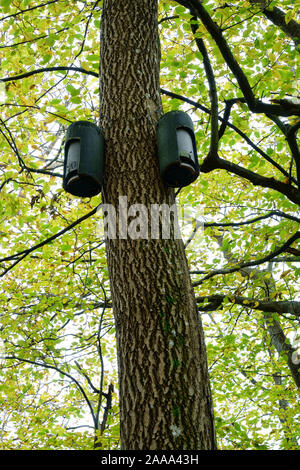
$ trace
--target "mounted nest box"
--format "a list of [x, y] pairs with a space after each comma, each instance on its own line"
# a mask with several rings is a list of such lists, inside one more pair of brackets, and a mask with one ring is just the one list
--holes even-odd
[[82, 197], [91, 197], [100, 193], [103, 181], [104, 151], [104, 139], [98, 127], [93, 123], [86, 121], [79, 121], [71, 124], [67, 130], [65, 144], [65, 151], [63, 187], [67, 192], [75, 196]]
[[191, 118], [185, 113], [181, 111], [171, 111], [162, 116], [158, 122], [157, 133], [158, 153], [161, 177], [167, 186], [174, 187], [183, 187], [188, 185], [195, 181], [199, 174], [199, 165], [197, 155], [196, 144], [193, 125]]

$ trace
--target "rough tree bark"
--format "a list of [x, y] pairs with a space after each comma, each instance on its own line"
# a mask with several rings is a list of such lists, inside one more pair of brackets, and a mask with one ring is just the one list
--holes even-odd
[[[212, 449], [216, 448], [211, 395], [203, 332], [195, 301], [182, 240], [172, 239], [151, 239], [150, 227], [147, 239], [143, 230], [139, 239], [121, 238], [117, 226], [117, 239], [107, 239], [106, 247], [113, 308], [115, 318], [118, 356], [121, 445], [123, 449], [161, 450]], [[159, 176], [156, 143], [156, 123], [162, 112], [159, 89], [159, 47], [157, 21], [157, 0], [104, 0], [101, 23], [100, 49], [100, 123], [106, 142], [105, 180], [102, 196], [103, 203], [114, 205], [119, 216], [119, 196], [126, 196], [128, 208], [134, 204], [141, 204], [151, 213], [151, 204], [174, 204], [174, 192], [163, 185]]]

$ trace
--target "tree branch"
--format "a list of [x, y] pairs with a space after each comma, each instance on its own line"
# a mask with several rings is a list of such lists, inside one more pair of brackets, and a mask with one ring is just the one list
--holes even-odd
[[101, 424], [100, 431], [102, 435], [104, 431], [106, 426], [108, 415], [109, 412], [112, 407], [112, 395], [114, 391], [114, 388], [112, 383], [111, 383], [108, 388], [108, 392], [109, 393], [105, 394], [106, 401], [106, 405], [104, 410], [103, 417]]
[[[20, 45], [25, 44], [31, 43], [48, 37], [48, 33], [44, 35], [35, 37], [31, 39], [23, 41], [17, 42], [19, 43], [14, 43], [6, 45], [0, 45], [0, 49], [6, 49], [8, 48], [20, 46]], [[55, 30], [53, 34], [58, 34], [65, 31], [69, 29], [69, 27], [66, 27], [56, 31]]]
[[[266, 8], [261, 10], [264, 15], [275, 25], [279, 27], [285, 34], [293, 40], [297, 47], [300, 43], [300, 25], [296, 21], [292, 19], [287, 23], [285, 19], [286, 15], [282, 10], [277, 7], [273, 7], [272, 9]], [[250, 0], [251, 3], [256, 3], [254, 0]]]
[[90, 379], [89, 377], [84, 371], [80, 365], [77, 361], [73, 361], [75, 362], [75, 364], [82, 375], [84, 376], [91, 388], [94, 393], [99, 394], [100, 392], [93, 384]]
[[221, 30], [218, 26], [212, 19], [209, 14], [203, 6], [200, 0], [191, 0], [188, 2], [191, 6], [191, 13], [196, 15], [200, 19], [207, 30], [215, 41], [218, 46], [221, 53], [225, 61], [230, 69], [237, 80], [241, 90], [245, 98], [250, 109], [254, 109], [256, 101], [251, 87], [246, 76], [232, 53], [230, 48], [227, 43], [223, 35]]
[[286, 218], [300, 224], [300, 218], [297, 217], [293, 215], [288, 214], [278, 210], [273, 210], [268, 213], [264, 215], [255, 217], [256, 218], [249, 219], [239, 222], [204, 222], [203, 224], [204, 228], [209, 227], [237, 227], [254, 223], [274, 216]]
[[1, 273], [0, 277], [2, 277], [26, 257], [31, 253], [36, 250], [53, 241], [61, 236], [97, 212], [99, 206], [95, 208], [87, 214], [78, 219], [67, 227], [45, 240], [27, 249], [10, 256], [0, 259], [0, 263], [17, 259], [12, 265], [7, 268]]
[[229, 121], [229, 119], [232, 107], [236, 101], [236, 99], [231, 99], [226, 101], [225, 102], [225, 108], [222, 123], [219, 130], [219, 140], [221, 139], [224, 134]]
[[33, 75], [47, 72], [56, 71], [68, 71], [81, 72], [81, 73], [90, 75], [98, 78], [99, 74], [96, 72], [90, 71], [85, 69], [81, 67], [69, 66], [55, 66], [51, 67], [47, 67], [30, 71], [17, 75], [0, 79], [1, 82], [6, 82], [19, 80], [25, 78], [27, 78]]
[[[257, 185], [268, 188], [273, 189], [283, 194], [294, 203], [300, 205], [300, 194], [299, 190], [292, 186], [283, 182], [279, 181], [272, 177], [266, 177], [240, 166], [236, 164], [225, 160], [221, 158], [217, 158], [219, 159], [214, 163], [216, 169], [223, 169], [228, 171], [249, 181], [254, 185]], [[201, 168], [202, 171], [206, 172], [204, 168], [204, 170]]]
[[297, 124], [293, 126], [289, 126], [287, 131], [286, 134], [286, 139], [288, 143], [293, 158], [295, 162], [297, 175], [298, 185], [300, 189], [300, 152], [297, 140], [297, 131], [299, 130], [300, 120]]
[[295, 232], [281, 247], [275, 250], [269, 254], [257, 260], [246, 262], [242, 262], [230, 268], [226, 268], [218, 270], [214, 270], [209, 273], [200, 280], [192, 284], [195, 287], [201, 285], [204, 281], [209, 279], [215, 276], [220, 274], [224, 275], [239, 271], [245, 268], [256, 266], [260, 265], [272, 260], [274, 258], [285, 251], [294, 241], [300, 238], [300, 231]]
[[264, 103], [256, 98], [253, 92], [247, 77], [240, 66], [238, 62], [235, 58], [223, 34], [221, 29], [211, 17], [202, 4], [201, 0], [187, 0], [178, 2], [190, 9], [191, 14], [200, 18], [203, 24], [217, 45], [226, 63], [236, 79], [242, 92], [248, 106], [251, 111], [255, 113], [259, 113], [272, 114], [284, 116], [300, 115], [300, 105], [294, 104], [292, 107], [279, 104], [272, 104]]
[[[200, 171], [207, 173], [216, 169], [225, 169], [247, 179], [256, 185], [260, 185], [281, 192], [289, 198], [293, 202], [299, 205], [300, 203], [300, 192], [294, 187], [290, 185], [271, 178], [264, 177], [258, 174], [239, 166], [218, 158], [214, 155], [209, 153], [200, 166]], [[269, 160], [268, 155], [249, 139], [247, 135], [230, 122], [226, 122], [226, 119], [219, 116], [218, 119], [232, 129], [246, 141], [248, 145], [260, 154], [265, 159]], [[211, 115], [211, 110], [193, 100], [161, 88], [161, 93], [172, 98], [178, 99], [187, 103]], [[287, 172], [280, 167], [280, 171], [287, 176], [289, 176]], [[222, 162], [222, 166], [218, 165]]]
[[300, 318], [300, 302], [296, 301], [276, 301], [262, 300], [238, 296], [230, 294], [213, 294], [215, 295], [204, 296], [200, 296], [196, 298], [197, 304], [203, 304], [207, 302], [207, 305], [199, 305], [198, 307], [200, 311], [210, 311], [220, 309], [225, 299], [227, 299], [229, 302], [237, 304], [247, 308], [273, 313], [289, 313], [294, 315]]
[[32, 10], [47, 6], [48, 5], [55, 3], [56, 3], [60, 0], [53, 0], [37, 5], [33, 6], [24, 10], [21, 10], [17, 12], [6, 16], [2, 18], [0, 18], [0, 22], [5, 20], [9, 18], [15, 17], [22, 14]]
[[[188, 246], [195, 236], [199, 228], [220, 227], [218, 228], [235, 227], [239, 227], [252, 224], [257, 222], [274, 216], [283, 217], [296, 222], [300, 224], [300, 219], [292, 215], [285, 213], [281, 211], [274, 210], [267, 214], [250, 219], [239, 222], [201, 222], [197, 220], [194, 228], [191, 234], [185, 244], [185, 248]], [[285, 258], [288, 262], [290, 260]], [[203, 272], [200, 273], [203, 274]]]
[[74, 382], [77, 387], [81, 393], [89, 408], [91, 413], [94, 424], [95, 425], [96, 425], [95, 420], [95, 415], [91, 403], [88, 398], [83, 388], [79, 382], [72, 376], [66, 372], [56, 366], [45, 363], [42, 363], [18, 357], [18, 356], [13, 355], [11, 356], [5, 356], [6, 361], [7, 360], [16, 360], [20, 362], [23, 362], [31, 364], [36, 366], [54, 370], [58, 372], [68, 378], [73, 382]]
[[194, 35], [197, 46], [203, 58], [203, 63], [209, 87], [209, 92], [211, 105], [211, 109], [210, 113], [211, 117], [211, 131], [210, 154], [213, 155], [217, 155], [218, 151], [218, 143], [219, 139], [218, 134], [218, 99], [216, 83], [212, 66], [203, 39], [195, 36], [198, 26], [196, 22], [196, 18], [192, 17], [190, 24], [191, 25], [191, 29]]
[[164, 17], [160, 20], [158, 21], [158, 25], [162, 24], [165, 21], [170, 21], [170, 20], [179, 18], [179, 15], [174, 15], [172, 16]]

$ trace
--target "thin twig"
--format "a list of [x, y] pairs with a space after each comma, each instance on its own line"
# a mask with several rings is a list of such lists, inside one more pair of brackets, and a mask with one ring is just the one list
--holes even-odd
[[98, 206], [87, 214], [78, 219], [67, 227], [60, 231], [54, 235], [39, 243], [27, 249], [10, 256], [0, 259], [0, 263], [7, 261], [16, 260], [12, 265], [7, 268], [1, 273], [0, 277], [2, 277], [9, 271], [14, 267], [21, 261], [31, 253], [36, 250], [53, 241], [61, 236], [65, 233], [69, 231], [80, 223], [96, 213], [98, 209]]
[[241, 270], [248, 267], [261, 265], [271, 260], [283, 252], [295, 241], [300, 238], [300, 231], [295, 232], [281, 247], [275, 250], [269, 254], [257, 260], [246, 262], [239, 263], [239, 264], [230, 268], [226, 268], [212, 271], [205, 276], [200, 280], [192, 284], [195, 287], [201, 285], [204, 281], [209, 279], [217, 275], [223, 275], [233, 273]]

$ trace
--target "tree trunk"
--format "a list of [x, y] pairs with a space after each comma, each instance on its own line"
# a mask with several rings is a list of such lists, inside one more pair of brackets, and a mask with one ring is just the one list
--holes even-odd
[[106, 141], [105, 182], [102, 194], [102, 201], [115, 207], [117, 216], [122, 218], [122, 212], [119, 208], [120, 196], [126, 196], [128, 209], [132, 204], [142, 204], [144, 209], [135, 205], [128, 220], [128, 228], [133, 230], [136, 239], [126, 235], [126, 228], [118, 218], [116, 238], [107, 238], [106, 248], [116, 329], [119, 375], [120, 427], [122, 449], [162, 450], [211, 449], [216, 448], [211, 397], [203, 332], [190, 279], [182, 240], [174, 238], [174, 226], [171, 239], [152, 239], [150, 226], [147, 234], [144, 224], [139, 236], [136, 231], [137, 213], [151, 215], [151, 204], [174, 204], [174, 191], [165, 187], [160, 180], [156, 146], [156, 123], [162, 112], [159, 89], [159, 47], [157, 21], [157, 0], [104, 0], [101, 25], [100, 82], [100, 124]]

